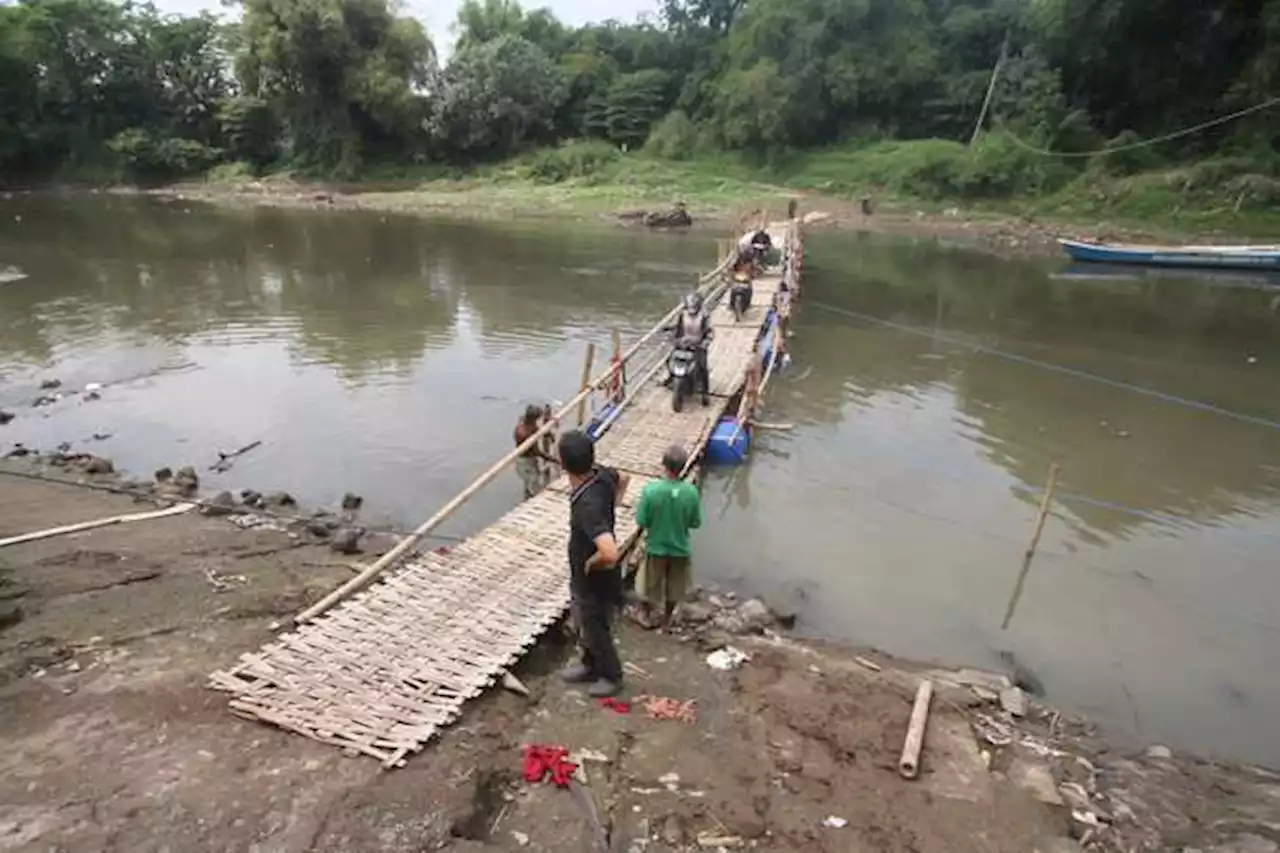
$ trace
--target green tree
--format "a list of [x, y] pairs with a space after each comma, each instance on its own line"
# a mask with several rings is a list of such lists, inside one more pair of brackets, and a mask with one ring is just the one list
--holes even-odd
[[418, 21], [395, 15], [387, 0], [245, 0], [242, 27], [242, 49], [236, 63], [244, 94], [268, 100], [283, 118], [286, 130], [286, 148], [296, 166], [352, 175], [368, 157], [406, 155], [424, 141], [418, 130], [427, 108], [420, 93], [425, 90], [435, 68], [434, 47]]
[[512, 153], [525, 142], [546, 142], [552, 139], [557, 113], [569, 93], [563, 72], [539, 47], [518, 36], [503, 36], [459, 51], [451, 60], [435, 90], [428, 127], [441, 150], [448, 155], [469, 160], [499, 157]]
[[495, 40], [503, 36], [514, 36], [522, 38], [538, 46], [554, 58], [559, 56], [566, 44], [566, 29], [547, 8], [540, 8], [527, 13], [517, 0], [464, 0], [458, 10], [453, 28], [457, 38], [454, 49], [461, 50]]
[[607, 137], [614, 142], [632, 147], [643, 144], [654, 122], [664, 114], [669, 106], [670, 99], [668, 93], [671, 78], [666, 72], [658, 69], [649, 69], [615, 77], [605, 95], [604, 127]]
[[280, 124], [268, 101], [252, 96], [241, 96], [227, 100], [221, 107], [218, 118], [227, 155], [233, 160], [248, 163], [259, 172], [276, 160], [279, 155]]

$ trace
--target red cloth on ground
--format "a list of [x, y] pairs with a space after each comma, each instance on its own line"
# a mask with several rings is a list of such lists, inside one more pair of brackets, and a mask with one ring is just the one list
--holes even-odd
[[605, 708], [619, 714], [628, 714], [631, 709], [631, 703], [610, 697], [608, 698], [602, 698], [598, 700], [600, 705]]
[[577, 769], [578, 765], [568, 760], [568, 750], [562, 746], [547, 744], [531, 744], [524, 747], [522, 766], [522, 773], [525, 780], [532, 784], [540, 783], [549, 774], [551, 783], [560, 788], [567, 788], [571, 777]]

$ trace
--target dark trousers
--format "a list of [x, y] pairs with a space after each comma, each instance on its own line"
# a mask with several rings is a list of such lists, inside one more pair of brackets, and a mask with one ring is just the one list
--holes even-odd
[[694, 384], [697, 391], [705, 396], [709, 394], [710, 382], [707, 347], [699, 347], [696, 352], [696, 370], [697, 376]]
[[614, 615], [621, 602], [621, 578], [619, 568], [595, 572], [581, 581], [575, 578], [571, 585], [571, 604], [578, 633], [582, 662], [595, 678], [621, 683], [623, 676], [622, 666], [611, 633]]

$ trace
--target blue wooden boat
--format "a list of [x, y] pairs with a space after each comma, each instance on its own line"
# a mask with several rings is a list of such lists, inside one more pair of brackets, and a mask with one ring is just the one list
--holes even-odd
[[1092, 243], [1063, 239], [1059, 239], [1064, 251], [1074, 260], [1086, 262], [1171, 267], [1197, 267], [1251, 269], [1280, 269], [1280, 246], [1154, 246], [1123, 244]]

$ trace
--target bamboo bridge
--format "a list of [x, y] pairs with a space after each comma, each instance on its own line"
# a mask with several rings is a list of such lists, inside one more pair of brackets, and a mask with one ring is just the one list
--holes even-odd
[[[394, 549], [298, 616], [295, 627], [211, 677], [211, 686], [229, 693], [232, 712], [381, 760], [386, 767], [397, 767], [459, 716], [463, 705], [499, 679], [568, 608], [569, 486], [564, 476], [447, 552], [413, 553], [422, 538], [550, 430], [549, 424], [493, 466]], [[554, 415], [560, 420], [601, 389], [611, 389], [615, 399], [590, 424], [598, 463], [631, 473], [630, 485], [618, 508], [616, 537], [625, 551], [635, 545], [634, 505], [644, 484], [662, 476], [661, 458], [668, 445], [681, 444], [697, 460], [710, 448], [740, 447], [750, 429], [740, 402], [752, 359], [765, 358], [762, 391], [778, 356], [779, 324], [772, 306], [784, 275], [797, 295], [802, 255], [801, 222], [795, 218], [765, 226], [783, 259], [754, 280], [752, 309], [737, 323], [727, 305], [726, 273], [738, 243], [733, 239], [715, 269], [699, 280], [709, 301], [715, 336], [709, 350], [711, 405], [702, 408], [693, 400], [678, 414], [659, 379], [669, 349], [659, 333], [678, 313], [674, 309]], [[628, 372], [635, 378], [620, 390], [617, 380]]]

